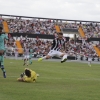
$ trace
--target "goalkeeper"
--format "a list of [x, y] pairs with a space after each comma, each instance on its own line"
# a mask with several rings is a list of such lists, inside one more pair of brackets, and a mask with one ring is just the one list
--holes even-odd
[[28, 68], [25, 68], [24, 74], [23, 72], [20, 76], [21, 77], [17, 79], [17, 81], [24, 82], [36, 82], [37, 78], [39, 75], [40, 74], [36, 74], [36, 72]]

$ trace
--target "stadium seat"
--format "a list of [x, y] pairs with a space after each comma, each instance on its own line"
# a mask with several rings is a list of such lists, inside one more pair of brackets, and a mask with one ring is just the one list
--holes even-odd
[[16, 41], [16, 45], [18, 49], [18, 53], [21, 54], [23, 54], [23, 49], [21, 45], [20, 41]]
[[9, 30], [8, 23], [5, 21], [2, 22], [4, 30], [5, 33], [9, 33], [10, 31]]
[[81, 26], [80, 26], [78, 30], [79, 33], [82, 38], [86, 37], [85, 36], [85, 34]]
[[99, 57], [100, 57], [100, 51], [98, 47], [94, 46], [93, 46], [95, 50]]
[[61, 30], [59, 26], [57, 25], [55, 25], [55, 28], [57, 33], [60, 32], [61, 32]]

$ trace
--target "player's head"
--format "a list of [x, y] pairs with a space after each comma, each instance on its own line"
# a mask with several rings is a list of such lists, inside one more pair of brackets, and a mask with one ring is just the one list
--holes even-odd
[[61, 39], [63, 38], [63, 33], [61, 32], [58, 33], [58, 38]]
[[27, 68], [25, 68], [25, 74], [27, 77], [31, 77], [31, 71]]
[[3, 28], [4, 27], [0, 26], [0, 33], [2, 33]]

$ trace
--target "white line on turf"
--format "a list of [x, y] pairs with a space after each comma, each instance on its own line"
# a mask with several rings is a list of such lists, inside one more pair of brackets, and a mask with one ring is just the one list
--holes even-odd
[[[57, 80], [91, 80], [96, 81], [100, 81], [100, 79], [98, 78], [53, 78], [43, 77], [39, 77], [42, 79], [46, 79], [50, 80], [48, 79]], [[7, 76], [7, 78], [18, 78], [18, 76]], [[0, 78], [2, 77], [1, 75]]]

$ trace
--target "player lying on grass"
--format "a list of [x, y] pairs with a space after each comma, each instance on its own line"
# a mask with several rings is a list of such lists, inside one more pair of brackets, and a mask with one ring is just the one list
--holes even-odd
[[25, 68], [24, 73], [23, 73], [19, 76], [21, 77], [17, 79], [17, 81], [24, 82], [36, 82], [37, 78], [39, 75], [40, 74], [38, 74], [34, 71], [28, 68]]
[[[63, 38], [63, 33], [59, 32], [61, 33], [58, 33], [58, 37], [53, 40], [53, 43], [50, 51], [47, 55], [43, 57], [38, 59], [38, 61], [42, 61], [44, 59], [49, 59], [53, 57], [57, 57], [61, 58], [62, 57], [61, 63], [65, 62], [67, 59], [67, 55], [68, 54], [64, 53], [66, 51], [65, 42], [66, 42], [64, 36]], [[63, 50], [64, 52], [61, 52], [62, 48], [65, 50]]]

